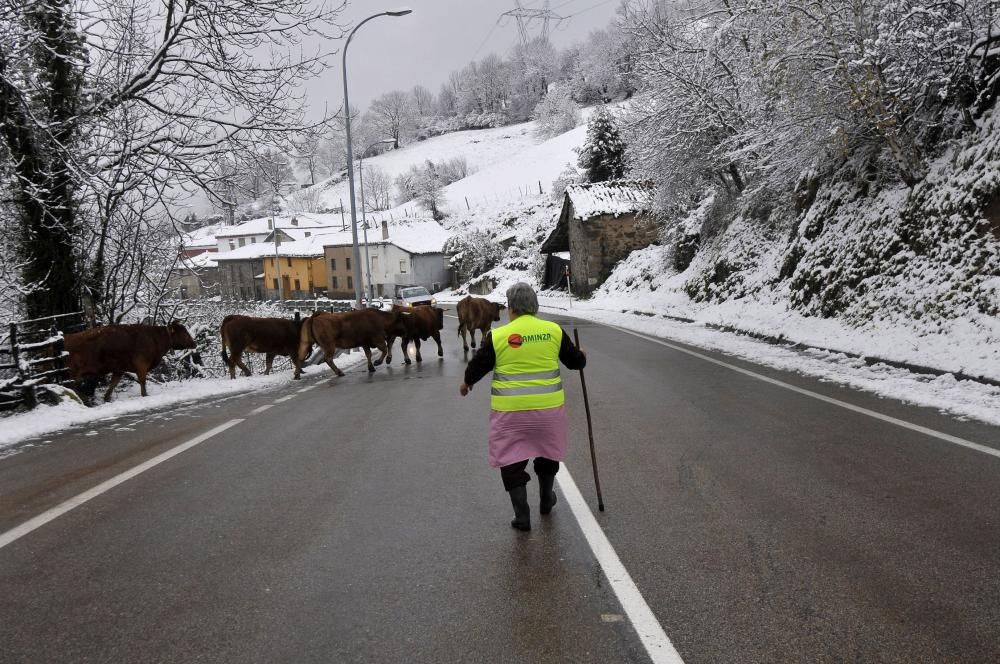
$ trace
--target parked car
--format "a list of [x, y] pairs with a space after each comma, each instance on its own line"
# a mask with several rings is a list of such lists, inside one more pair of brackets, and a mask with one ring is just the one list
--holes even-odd
[[407, 286], [396, 288], [396, 294], [393, 300], [393, 304], [404, 306], [431, 305], [436, 304], [436, 301], [428, 290], [422, 286]]

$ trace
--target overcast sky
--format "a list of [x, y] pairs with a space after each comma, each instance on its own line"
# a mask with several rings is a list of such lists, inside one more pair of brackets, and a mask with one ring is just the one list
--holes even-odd
[[[366, 24], [354, 37], [347, 57], [351, 104], [364, 110], [374, 97], [395, 89], [409, 89], [420, 83], [436, 94], [451, 71], [463, 67], [473, 59], [479, 60], [492, 52], [505, 55], [517, 41], [518, 33], [514, 19], [508, 18], [497, 24], [500, 14], [514, 8], [514, 0], [359, 0], [350, 0], [343, 14], [343, 24], [352, 25], [370, 15], [385, 10], [409, 7], [414, 13], [403, 17], [380, 17]], [[550, 40], [560, 48], [582, 39], [592, 30], [605, 27], [615, 14], [619, 0], [550, 0], [550, 6], [555, 13], [570, 18], [550, 27]], [[326, 104], [332, 112], [341, 105], [343, 96], [338, 53], [336, 66], [310, 85], [308, 92], [309, 104], [313, 115], [319, 115]], [[522, 7], [542, 7], [545, 0], [522, 0]], [[541, 25], [534, 25], [531, 33], [536, 35]]]

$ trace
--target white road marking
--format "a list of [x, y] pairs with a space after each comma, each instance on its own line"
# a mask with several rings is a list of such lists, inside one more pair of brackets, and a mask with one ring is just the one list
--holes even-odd
[[297, 390], [298, 393], [304, 393], [316, 388], [318, 386], [316, 385], [310, 385]]
[[254, 409], [250, 411], [250, 414], [253, 415], [259, 414], [273, 407], [273, 404], [265, 404]]
[[289, 395], [276, 399], [274, 402], [275, 404], [282, 403], [289, 400], [293, 399], [295, 395]]
[[51, 521], [94, 498], [154, 467], [230, 428], [244, 421], [243, 417], [231, 420], [150, 459], [71, 498], [0, 535], [0, 550]]
[[615, 326], [610, 326], [614, 329], [661, 345], [734, 371], [806, 396], [913, 431], [947, 442], [974, 450], [1000, 459], [1000, 450], [884, 414], [834, 398], [817, 393], [737, 366], [685, 348], [660, 339]]
[[684, 664], [682, 659], [643, 597], [584, 500], [567, 467], [564, 463], [557, 477], [560, 489], [609, 583], [640, 639], [653, 664]]

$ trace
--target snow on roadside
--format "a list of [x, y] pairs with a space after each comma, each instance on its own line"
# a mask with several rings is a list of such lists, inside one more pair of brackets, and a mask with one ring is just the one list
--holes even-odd
[[1000, 425], [1000, 388], [973, 381], [959, 381], [950, 374], [938, 377], [915, 373], [881, 364], [869, 366], [863, 360], [839, 353], [790, 349], [747, 337], [708, 328], [701, 324], [691, 324], [627, 313], [598, 308], [593, 302], [574, 302], [572, 310], [568, 311], [565, 299], [542, 297], [542, 305], [548, 313], [570, 314], [589, 320], [728, 354], [758, 364], [817, 378], [920, 406], [931, 407], [962, 418], [971, 418], [995, 425]]
[[[303, 384], [293, 379], [293, 371], [287, 370], [268, 375], [238, 376], [236, 380], [225, 378], [195, 379], [148, 385], [149, 397], [139, 397], [139, 387], [135, 383], [128, 389], [116, 393], [113, 402], [100, 404], [102, 397], [100, 389], [97, 395], [99, 405], [88, 407], [71, 399], [54, 406], [40, 406], [34, 410], [0, 419], [0, 457], [4, 456], [4, 450], [27, 439], [51, 434], [76, 426], [88, 424], [101, 425], [125, 415], [141, 414], [167, 407], [195, 406], [200, 399], [234, 396], [257, 391], [272, 391]], [[337, 358], [337, 363], [344, 371], [363, 362], [364, 355], [358, 352]], [[305, 379], [331, 373], [325, 364], [306, 368]]]

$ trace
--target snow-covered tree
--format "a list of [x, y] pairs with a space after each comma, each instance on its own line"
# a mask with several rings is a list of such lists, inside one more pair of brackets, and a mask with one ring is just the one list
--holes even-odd
[[365, 166], [363, 174], [363, 188], [362, 195], [364, 208], [369, 212], [375, 212], [390, 209], [393, 188], [392, 180], [385, 171], [377, 166]]
[[588, 122], [587, 135], [579, 154], [578, 165], [584, 170], [587, 182], [599, 182], [622, 178], [625, 174], [625, 145], [614, 118], [605, 106], [601, 106], [593, 114]]
[[566, 163], [564, 168], [553, 182], [551, 194], [554, 201], [561, 202], [567, 187], [571, 184], [575, 184], [581, 182], [582, 178], [580, 173], [574, 165], [570, 163]]
[[366, 115], [367, 120], [381, 137], [393, 139], [393, 149], [398, 149], [404, 140], [411, 137], [416, 125], [417, 114], [412, 96], [402, 91], [397, 90], [385, 94], [373, 100]]
[[[241, 3], [161, 3], [150, 0], [98, 0], [79, 4], [68, 0], [0, 0], [0, 155], [14, 165], [12, 180], [18, 212], [23, 283], [39, 286], [25, 297], [29, 316], [76, 311], [84, 288], [98, 301], [113, 298], [100, 290], [111, 274], [126, 276], [152, 264], [131, 262], [127, 269], [110, 262], [109, 243], [153, 253], [162, 245], [152, 233], [139, 242], [125, 233], [134, 219], [170, 225], [169, 209], [185, 187], [196, 186], [213, 195], [217, 191], [208, 159], [237, 145], [260, 145], [310, 126], [304, 119], [301, 91], [303, 82], [325, 70], [330, 51], [306, 54], [299, 46], [305, 36], [325, 32], [336, 34], [340, 7], [317, 6], [305, 0], [251, 0]], [[154, 297], [152, 284], [145, 283], [142, 297]], [[147, 268], [143, 278], [152, 279], [155, 271]]]
[[570, 130], [578, 124], [580, 116], [579, 107], [573, 99], [568, 85], [558, 83], [552, 85], [550, 90], [535, 108], [532, 114], [532, 119], [536, 121], [536, 130], [539, 135], [545, 137], [555, 136]]

